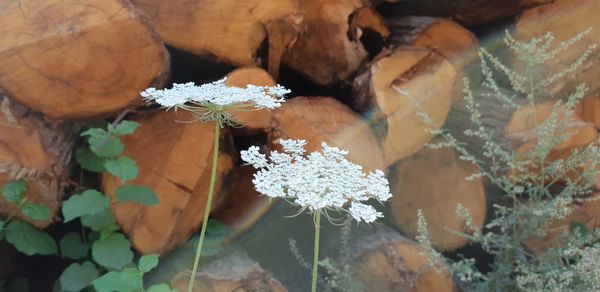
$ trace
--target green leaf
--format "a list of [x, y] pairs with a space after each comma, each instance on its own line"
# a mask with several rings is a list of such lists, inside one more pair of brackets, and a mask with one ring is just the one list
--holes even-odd
[[75, 232], [69, 232], [61, 238], [59, 245], [61, 254], [63, 258], [68, 258], [76, 260], [86, 257], [89, 251], [90, 246], [86, 243], [82, 242], [81, 238], [79, 234]]
[[88, 142], [90, 146], [91, 151], [97, 155], [101, 157], [115, 157], [120, 156], [124, 149], [124, 145], [121, 143], [119, 138], [107, 132], [106, 130], [98, 128], [92, 128], [80, 134], [83, 136], [88, 136]]
[[133, 179], [137, 177], [138, 171], [138, 167], [134, 160], [124, 156], [116, 159], [105, 161], [104, 165], [107, 171], [108, 172], [124, 181]]
[[177, 292], [177, 290], [175, 289], [170, 288], [167, 284], [158, 284], [150, 287], [145, 291], [148, 292]]
[[116, 223], [115, 217], [111, 210], [112, 209], [106, 209], [101, 211], [95, 214], [91, 215], [85, 215], [80, 218], [83, 225], [95, 231], [102, 232], [110, 232], [115, 231], [119, 229], [119, 227]]
[[106, 171], [104, 165], [106, 159], [98, 156], [88, 148], [78, 148], [75, 154], [75, 157], [78, 164], [84, 169], [94, 172], [98, 172], [98, 173]]
[[140, 126], [140, 123], [135, 122], [131, 121], [126, 121], [126, 120], [119, 123], [112, 132], [114, 134], [119, 136], [128, 135], [134, 133], [136, 129]]
[[114, 271], [110, 272], [93, 281], [94, 288], [99, 292], [108, 292], [117, 291], [122, 292], [139, 291], [143, 289], [142, 284], [142, 275], [137, 269], [133, 268], [127, 268], [120, 272]]
[[138, 185], [121, 185], [116, 189], [115, 194], [119, 201], [123, 203], [131, 201], [137, 203], [144, 205], [155, 205], [159, 203], [159, 200], [153, 190], [147, 187]]
[[68, 200], [64, 202], [62, 207], [62, 211], [64, 218], [64, 222], [67, 222], [81, 216], [86, 215], [92, 215], [97, 213], [108, 208], [110, 203], [110, 199], [99, 192], [95, 190], [86, 190], [80, 195], [75, 195], [71, 196]]
[[2, 189], [2, 195], [6, 201], [11, 203], [18, 204], [27, 190], [27, 186], [25, 180], [11, 180], [4, 185]]
[[45, 205], [41, 204], [37, 204], [28, 202], [26, 202], [22, 204], [21, 208], [21, 212], [28, 217], [34, 220], [39, 221], [47, 221], [51, 219], [52, 217], [50, 209]]
[[22, 221], [15, 220], [10, 222], [6, 228], [6, 241], [13, 245], [17, 250], [27, 255], [34, 255], [36, 254], [45, 255], [57, 254], [57, 247], [53, 238], [46, 233]]
[[159, 255], [157, 254], [147, 254], [149, 255], [144, 255], [140, 257], [138, 265], [139, 270], [143, 273], [146, 273], [153, 269], [158, 265], [159, 259]]
[[105, 267], [113, 269], [120, 269], [132, 262], [134, 254], [133, 253], [129, 242], [122, 233], [112, 233], [106, 238], [95, 241], [92, 247], [92, 257], [97, 263]]
[[1, 220], [0, 221], [0, 232], [3, 231], [5, 225], [5, 221]]
[[68, 266], [62, 273], [59, 278], [60, 285], [63, 291], [79, 291], [88, 286], [99, 276], [99, 271], [93, 263], [87, 261], [81, 264], [75, 263]]

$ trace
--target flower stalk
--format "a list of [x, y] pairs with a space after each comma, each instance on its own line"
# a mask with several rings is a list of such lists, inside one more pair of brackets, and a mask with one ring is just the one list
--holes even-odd
[[320, 218], [321, 212], [316, 212], [315, 219], [315, 227], [314, 250], [313, 260], [312, 279], [312, 286], [311, 290], [312, 292], [316, 292], [317, 286], [318, 265], [319, 259], [319, 252], [320, 230]]
[[194, 279], [197, 273], [198, 268], [201, 256], [201, 253], [205, 238], [206, 230], [210, 212], [212, 207], [212, 201], [216, 182], [219, 148], [221, 121], [215, 121], [214, 140], [213, 154], [211, 175], [208, 194], [200, 236], [196, 251], [195, 256], [194, 262], [190, 279], [188, 286], [188, 292], [192, 292], [194, 284]]

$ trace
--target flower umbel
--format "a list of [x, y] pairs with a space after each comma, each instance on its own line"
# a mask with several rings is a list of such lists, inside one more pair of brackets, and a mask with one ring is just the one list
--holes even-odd
[[322, 152], [315, 152], [305, 155], [305, 140], [281, 140], [284, 152], [273, 151], [268, 158], [260, 152], [258, 147], [253, 146], [246, 150], [241, 152], [242, 159], [259, 170], [254, 176], [253, 182], [258, 192], [271, 197], [281, 197], [289, 200], [305, 209], [315, 212], [323, 210], [340, 210], [347, 211], [356, 221], [372, 222], [383, 215], [371, 206], [363, 203], [371, 198], [382, 202], [388, 200], [391, 196], [388, 181], [383, 172], [379, 170], [365, 174], [361, 166], [346, 160], [347, 151], [322, 143]]
[[232, 122], [226, 110], [241, 110], [274, 109], [280, 107], [285, 100], [283, 96], [291, 91], [280, 85], [274, 86], [262, 86], [248, 85], [244, 88], [225, 85], [226, 78], [223, 79], [210, 83], [203, 84], [198, 86], [193, 82], [179, 84], [175, 83], [171, 89], [163, 89], [149, 88], [139, 93], [148, 101], [153, 101], [167, 108], [181, 108], [192, 112], [202, 121]]

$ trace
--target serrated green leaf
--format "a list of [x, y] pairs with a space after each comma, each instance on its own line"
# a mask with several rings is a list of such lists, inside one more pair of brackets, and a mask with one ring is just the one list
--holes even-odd
[[25, 180], [11, 180], [4, 185], [2, 189], [2, 196], [6, 201], [11, 203], [18, 204], [27, 190], [27, 186]]
[[116, 159], [105, 161], [104, 166], [109, 173], [117, 177], [123, 181], [134, 179], [138, 173], [138, 167], [134, 160], [124, 156]]
[[95, 262], [107, 268], [114, 269], [120, 269], [132, 262], [134, 254], [131, 249], [131, 245], [124, 235], [119, 233], [112, 233], [106, 238], [95, 241], [92, 247], [92, 256]]
[[9, 223], [6, 228], [6, 241], [13, 245], [17, 250], [27, 255], [34, 255], [36, 254], [45, 255], [57, 254], [57, 246], [53, 238], [46, 233], [22, 221], [14, 220]]
[[121, 185], [116, 189], [115, 194], [119, 201], [123, 203], [128, 202], [133, 202], [147, 206], [151, 205], [155, 205], [159, 203], [159, 200], [153, 190], [147, 187], [138, 185]]
[[75, 157], [78, 164], [84, 169], [94, 172], [105, 172], [104, 164], [106, 159], [97, 155], [88, 148], [78, 148], [75, 154]]
[[127, 268], [122, 271], [113, 271], [108, 273], [93, 281], [94, 288], [99, 292], [108, 292], [117, 291], [122, 292], [139, 291], [143, 289], [142, 284], [142, 276], [137, 269], [133, 268]]
[[85, 215], [80, 218], [83, 225], [95, 231], [100, 232], [110, 232], [115, 231], [119, 229], [119, 227], [116, 223], [115, 217], [111, 210], [112, 209], [106, 209], [101, 211], [95, 214], [91, 215]]
[[51, 219], [52, 217], [50, 209], [45, 205], [41, 204], [37, 204], [28, 202], [26, 202], [21, 205], [21, 212], [28, 217], [34, 220], [39, 221], [47, 221]]
[[59, 278], [60, 285], [63, 291], [79, 291], [88, 286], [99, 276], [99, 271], [93, 263], [87, 261], [81, 264], [75, 263], [68, 266], [62, 273]]
[[150, 287], [145, 291], [148, 292], [177, 292], [177, 290], [175, 289], [170, 288], [169, 285], [165, 284], [158, 284]]
[[109, 133], [105, 130], [101, 128], [95, 127], [94, 128], [90, 128], [87, 130], [81, 133], [80, 136], [87, 136], [91, 138], [93, 137], [102, 138], [103, 138], [109, 135]]
[[74, 219], [84, 215], [92, 215], [97, 213], [108, 208], [110, 203], [110, 199], [99, 192], [95, 190], [87, 190], [79, 195], [75, 195], [71, 196], [68, 200], [64, 202], [62, 207], [62, 211], [64, 218], [64, 223]]
[[121, 142], [118, 137], [113, 137], [111, 136], [101, 141], [96, 143], [95, 146], [90, 146], [90, 149], [96, 154], [101, 157], [105, 157], [110, 158], [117, 157], [123, 153], [125, 147]]
[[146, 273], [153, 269], [158, 265], [159, 259], [159, 255], [157, 254], [148, 254], [140, 257], [138, 264], [138, 268], [141, 272]]
[[115, 128], [112, 132], [114, 134], [120, 136], [126, 135], [133, 134], [135, 131], [140, 125], [141, 124], [136, 122], [130, 121], [128, 121], [124, 120], [126, 121], [121, 121]]
[[69, 232], [61, 238], [59, 245], [62, 258], [68, 258], [76, 260], [86, 257], [88, 253], [90, 248], [88, 244], [83, 242], [79, 234], [75, 232]]
[[124, 149], [124, 145], [120, 142], [119, 138], [111, 134], [104, 129], [96, 128], [91, 128], [81, 134], [83, 136], [88, 136], [88, 143], [92, 152], [101, 157], [115, 157], [120, 156]]

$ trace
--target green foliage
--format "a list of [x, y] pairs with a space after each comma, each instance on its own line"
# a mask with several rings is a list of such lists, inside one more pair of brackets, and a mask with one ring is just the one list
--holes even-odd
[[111, 269], [121, 269], [132, 261], [134, 256], [129, 241], [122, 234], [114, 232], [105, 237], [95, 241], [92, 247], [92, 256], [95, 262], [104, 267]]
[[14, 205], [14, 209], [5, 220], [0, 220], [0, 239], [5, 239], [19, 251], [27, 255], [51, 255], [57, 253], [57, 247], [55, 241], [51, 236], [23, 221], [17, 220], [13, 218], [18, 211], [25, 217], [35, 221], [46, 221], [51, 220], [51, 213], [48, 207], [42, 204], [30, 203], [25, 195], [28, 189], [25, 180], [11, 180], [2, 187], [2, 195], [5, 201]]
[[159, 200], [153, 190], [149, 188], [144, 186], [134, 185], [123, 185], [116, 188], [115, 194], [119, 201], [123, 203], [128, 202], [132, 202], [149, 206], [158, 204]]
[[27, 190], [26, 182], [22, 180], [13, 180], [4, 185], [2, 189], [2, 196], [6, 201], [14, 204], [18, 204], [22, 199]]
[[108, 208], [110, 203], [110, 199], [99, 192], [95, 190], [87, 190], [79, 195], [72, 195], [68, 200], [64, 202], [62, 208], [62, 212], [64, 217], [64, 221], [67, 222], [85, 215], [93, 215]]
[[48, 255], [57, 254], [57, 247], [53, 238], [49, 235], [25, 222], [17, 220], [10, 221], [5, 228], [6, 236], [5, 234], [6, 241], [13, 245], [17, 250], [27, 255], [33, 255], [37, 254], [42, 255]]
[[[87, 234], [80, 235], [74, 232], [67, 233], [60, 242], [61, 257], [77, 261], [64, 270], [59, 280], [60, 289], [67, 291], [79, 291], [91, 286], [97, 291], [144, 291], [143, 275], [158, 265], [158, 255], [145, 255], [140, 258], [138, 265], [134, 267], [134, 254], [128, 239], [120, 232], [110, 205], [111, 199], [95, 189], [87, 189], [80, 193], [73, 195], [63, 203], [62, 211], [65, 222], [79, 218], [82, 225], [91, 231]], [[124, 147], [120, 140], [120, 136], [132, 134], [140, 124], [133, 122], [123, 121], [116, 125], [109, 124], [106, 128], [90, 128], [81, 134], [87, 138], [88, 147], [79, 148], [76, 152], [76, 159], [83, 169], [93, 172], [106, 172], [124, 181], [135, 179], [138, 174], [138, 167], [132, 159], [122, 155]], [[158, 199], [153, 191], [149, 188], [137, 185], [122, 185], [114, 192], [119, 202], [130, 202], [146, 205], [158, 204]], [[153, 291], [170, 291], [168, 285], [162, 284]]]
[[59, 278], [60, 287], [65, 291], [79, 291], [90, 285], [94, 280], [98, 278], [100, 272], [92, 262], [86, 261], [81, 264], [75, 263], [68, 266], [63, 272]]
[[81, 237], [78, 233], [74, 232], [69, 232], [61, 238], [59, 245], [60, 251], [62, 257], [71, 259], [76, 260], [84, 258], [88, 255], [90, 249], [90, 245], [82, 241]]
[[[474, 155], [448, 131], [432, 131], [444, 138], [444, 142], [429, 146], [433, 148], [452, 147], [461, 154], [461, 158], [476, 165], [481, 171], [470, 177], [482, 177], [502, 191], [507, 204], [493, 204], [494, 217], [481, 231], [473, 224], [468, 210], [459, 205], [456, 212], [465, 220], [465, 230], [452, 232], [478, 244], [494, 258], [489, 271], [483, 272], [475, 268], [475, 259], [449, 260], [436, 251], [429, 240], [426, 221], [423, 214], [419, 212], [419, 240], [429, 255], [432, 265], [439, 269], [449, 269], [468, 291], [598, 291], [600, 287], [600, 232], [589, 232], [584, 225], [576, 224], [558, 235], [556, 247], [550, 247], [535, 255], [523, 244], [525, 240], [532, 237], [544, 237], [550, 233], [550, 222], [564, 219], [571, 213], [573, 204], [599, 199], [591, 196], [593, 189], [593, 178], [597, 175], [600, 162], [600, 149], [596, 143], [572, 151], [568, 158], [555, 160], [549, 159], [550, 151], [571, 136], [564, 134], [577, 103], [582, 99], [586, 91], [585, 85], [578, 86], [555, 105], [550, 116], [540, 122], [534, 113], [531, 119], [535, 124], [533, 131], [535, 145], [519, 156], [513, 150], [498, 142], [486, 127], [479, 107], [482, 101], [477, 98], [465, 79], [465, 105], [470, 114], [471, 127], [463, 134], [483, 141], [481, 157]], [[489, 98], [500, 102], [504, 107], [517, 110], [527, 106], [535, 106], [542, 101], [558, 97], [553, 91], [568, 75], [578, 69], [589, 55], [594, 46], [585, 51], [572, 65], [560, 72], [548, 72], [545, 64], [555, 59], [559, 53], [581, 40], [589, 30], [554, 47], [551, 34], [525, 42], [516, 41], [507, 33], [505, 42], [520, 63], [519, 70], [512, 69], [483, 48], [480, 53], [483, 81], [477, 95], [479, 99]], [[503, 74], [508, 88], [504, 88], [497, 73]], [[428, 118], [424, 112], [424, 121], [428, 123]]]

